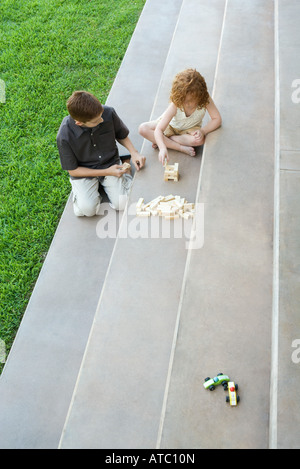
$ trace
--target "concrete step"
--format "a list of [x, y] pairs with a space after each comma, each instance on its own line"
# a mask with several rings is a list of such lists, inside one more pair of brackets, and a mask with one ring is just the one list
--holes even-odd
[[[71, 198], [67, 204], [29, 303], [0, 380], [0, 448], [57, 448], [100, 294], [114, 246], [115, 238], [100, 239], [97, 235], [97, 226], [101, 217], [85, 218], [76, 218], [73, 214]], [[137, 148], [141, 148], [141, 139], [138, 134], [138, 125], [149, 116], [161, 77], [161, 71], [168, 53], [182, 0], [167, 0], [163, 2], [156, 0], [148, 0], [143, 11], [107, 101], [110, 105], [114, 106], [131, 130], [131, 138]]]
[[300, 404], [298, 391], [300, 386], [300, 326], [299, 315], [300, 293], [300, 217], [299, 213], [300, 197], [300, 96], [300, 76], [297, 55], [300, 45], [300, 32], [298, 27], [300, 15], [300, 4], [295, 0], [284, 1], [280, 0], [278, 4], [277, 16], [278, 26], [278, 46], [277, 51], [278, 73], [278, 92], [277, 103], [279, 115], [277, 133], [278, 138], [276, 155], [278, 170], [278, 179], [277, 198], [279, 215], [278, 224], [278, 250], [277, 254], [278, 274], [277, 310], [275, 311], [274, 346], [272, 369], [274, 377], [272, 391], [275, 410], [271, 416], [274, 428], [271, 444], [280, 449], [300, 449]]
[[[188, 253], [188, 238], [173, 236], [154, 238], [147, 234], [149, 229], [148, 220], [138, 221], [131, 212], [140, 196], [149, 201], [157, 196], [172, 193], [183, 196], [190, 201], [194, 201], [197, 193], [201, 163], [201, 152], [194, 158], [173, 152], [171, 156], [171, 162], [179, 162], [180, 178], [178, 183], [163, 181], [163, 169], [157, 159], [157, 154], [147, 141], [142, 150], [148, 156], [148, 164], [144, 171], [137, 174], [121, 229], [121, 235], [117, 239], [80, 371], [59, 448], [152, 448], [156, 446], [174, 333], [176, 326]], [[166, 62], [152, 113], [153, 118], [157, 117], [168, 104], [168, 96], [172, 79], [178, 71], [191, 66], [200, 70], [207, 79], [208, 87], [212, 89], [217, 62], [225, 2], [206, 0], [189, 0], [183, 2], [176, 29]], [[176, 219], [173, 228], [179, 228]]]
[[[160, 448], [263, 448], [296, 449], [300, 447], [300, 427], [298, 389], [300, 385], [299, 364], [300, 349], [299, 328], [300, 231], [299, 202], [300, 164], [299, 101], [294, 99], [295, 81], [299, 78], [296, 55], [300, 45], [299, 21], [300, 5], [297, 1], [261, 2], [247, 2], [229, 1], [227, 10], [216, 87], [215, 99], [221, 108], [224, 121], [220, 134], [212, 135], [206, 145], [203, 163], [202, 185], [198, 200], [205, 203], [205, 241], [203, 249], [191, 252], [174, 352], [171, 362], [161, 423]], [[227, 408], [222, 388], [208, 394], [203, 393], [202, 384], [205, 375], [226, 372], [239, 384], [240, 403], [238, 409]]]
[[[223, 119], [223, 127], [208, 139], [204, 152], [202, 181], [197, 200], [205, 205], [205, 241], [202, 249], [191, 251], [186, 278], [174, 355], [170, 365], [169, 384], [166, 393], [160, 439], [160, 448], [267, 448], [269, 443], [270, 381], [272, 318], [274, 180], [274, 51], [273, 2], [231, 0], [227, 5], [214, 98], [220, 107]], [[226, 394], [221, 386], [210, 393], [201, 386], [207, 376], [213, 377], [221, 372], [226, 374], [239, 385], [240, 402], [237, 408], [231, 408], [225, 401]]]

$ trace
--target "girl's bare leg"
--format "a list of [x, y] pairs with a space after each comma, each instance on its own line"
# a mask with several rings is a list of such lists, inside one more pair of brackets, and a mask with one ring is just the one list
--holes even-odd
[[[167, 148], [182, 152], [191, 156], [195, 156], [195, 151], [193, 147], [172, 139], [175, 136], [169, 137], [163, 136], [164, 142]], [[153, 147], [157, 149], [157, 146], [154, 134], [156, 123], [155, 121], [151, 121], [146, 123], [141, 124], [139, 128], [139, 133], [145, 138], [153, 143]], [[178, 136], [181, 137], [183, 136]]]
[[196, 147], [194, 146], [199, 146], [199, 139], [197, 140], [193, 135], [186, 133], [187, 134], [178, 135], [174, 135], [170, 137], [170, 139], [182, 145]]

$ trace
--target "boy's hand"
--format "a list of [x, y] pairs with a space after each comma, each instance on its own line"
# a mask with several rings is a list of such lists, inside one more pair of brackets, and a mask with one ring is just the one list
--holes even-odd
[[108, 168], [107, 173], [107, 175], [114, 176], [120, 178], [123, 174], [127, 172], [127, 168], [124, 168], [123, 165], [121, 165], [115, 164]]
[[142, 167], [144, 167], [146, 159], [145, 157], [139, 154], [137, 156], [133, 156], [132, 154], [132, 160], [135, 167], [138, 172]]

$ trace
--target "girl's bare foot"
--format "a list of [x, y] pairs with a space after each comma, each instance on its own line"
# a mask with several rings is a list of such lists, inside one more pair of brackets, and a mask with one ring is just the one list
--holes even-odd
[[180, 145], [181, 149], [181, 153], [182, 152], [190, 156], [195, 156], [196, 154], [195, 149], [192, 147], [188, 146]]

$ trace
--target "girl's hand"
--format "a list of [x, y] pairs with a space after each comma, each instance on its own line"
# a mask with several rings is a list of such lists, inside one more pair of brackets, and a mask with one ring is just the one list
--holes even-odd
[[192, 134], [197, 141], [198, 145], [202, 145], [204, 143], [205, 139], [205, 133], [200, 130], [197, 130]]
[[162, 165], [165, 165], [169, 160], [168, 152], [166, 148], [161, 150], [160, 149], [158, 157], [160, 162], [161, 162]]

